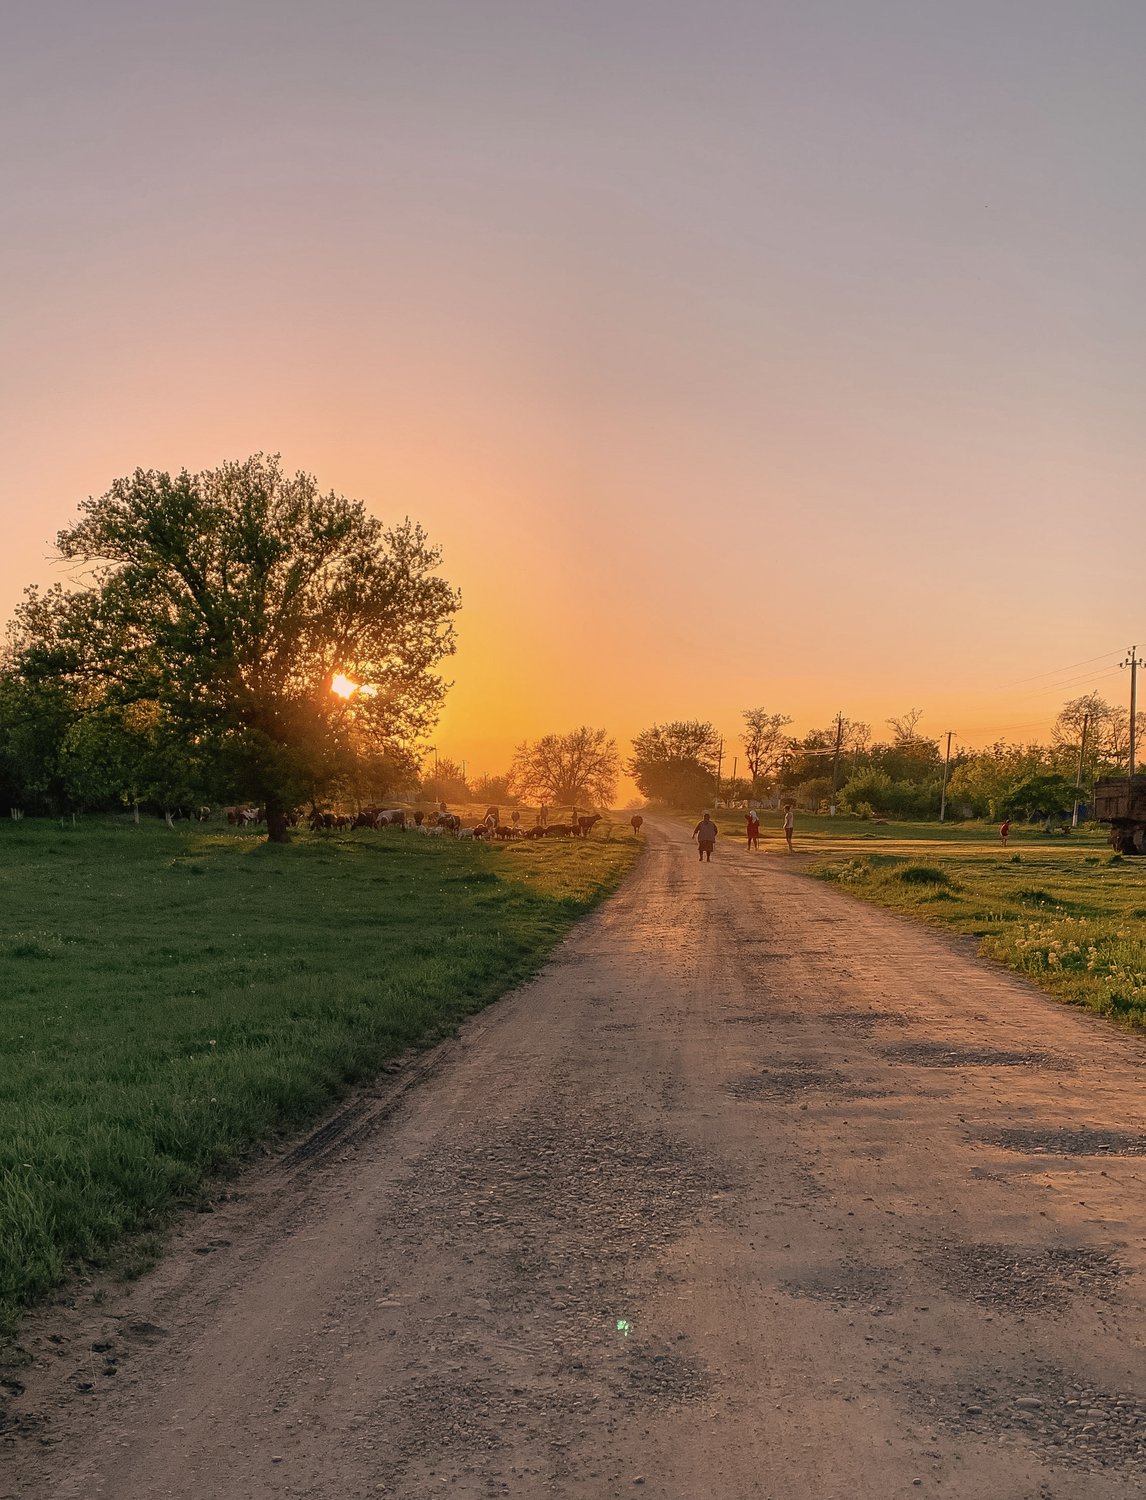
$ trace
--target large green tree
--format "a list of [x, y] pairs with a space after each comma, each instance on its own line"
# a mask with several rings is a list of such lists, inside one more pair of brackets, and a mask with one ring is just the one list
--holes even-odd
[[633, 755], [626, 767], [642, 793], [652, 800], [678, 806], [689, 806], [710, 801], [714, 793], [720, 741], [719, 733], [712, 724], [704, 721], [673, 721], [661, 724], [655, 724], [640, 732], [633, 741]]
[[433, 724], [445, 687], [434, 668], [453, 648], [452, 619], [459, 597], [436, 572], [441, 555], [409, 520], [387, 528], [357, 501], [321, 492], [309, 474], [286, 475], [277, 457], [258, 456], [197, 474], [138, 471], [80, 506], [80, 520], [57, 537], [60, 556], [82, 568], [84, 587], [28, 592], [16, 618], [12, 664], [24, 683], [53, 681], [106, 708], [151, 704], [154, 737], [180, 740], [198, 763], [209, 761], [218, 784], [266, 806], [271, 839], [287, 838], [286, 809], [351, 774], [358, 756], [411, 757], [411, 747]]

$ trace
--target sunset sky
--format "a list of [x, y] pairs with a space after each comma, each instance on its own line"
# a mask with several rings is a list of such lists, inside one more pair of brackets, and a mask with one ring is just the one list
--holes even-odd
[[80, 499], [135, 467], [200, 469], [262, 449], [388, 517], [422, 520], [465, 598], [438, 747], [475, 770], [502, 771], [517, 740], [583, 723], [607, 726], [623, 744], [654, 719], [710, 717], [732, 740], [743, 706], [790, 712], [801, 730], [843, 712], [874, 724], [917, 704], [932, 737], [954, 728], [964, 743], [1045, 736], [1061, 701], [1091, 688], [1124, 702], [1129, 685], [1116, 663], [1146, 632], [1142, 560], [1146, 486], [1146, 7], [1137, 0], [690, 0], [10, 0], [0, 18], [0, 514], [0, 617], [7, 618], [26, 582], [56, 578], [49, 545]]

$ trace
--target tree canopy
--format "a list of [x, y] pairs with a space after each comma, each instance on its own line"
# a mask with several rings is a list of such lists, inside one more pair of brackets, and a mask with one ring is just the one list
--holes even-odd
[[790, 716], [768, 712], [763, 706], [743, 711], [745, 726], [741, 739], [749, 774], [754, 790], [760, 790], [778, 771], [791, 744], [790, 737], [783, 732], [792, 721]]
[[720, 738], [713, 724], [704, 721], [673, 721], [662, 724], [655, 724], [640, 732], [633, 742], [633, 755], [626, 767], [643, 795], [653, 800], [676, 806], [689, 806], [712, 799]]
[[515, 752], [509, 775], [510, 789], [520, 798], [577, 806], [609, 806], [615, 797], [619, 765], [616, 743], [605, 730], [583, 726], [564, 734], [549, 734], [533, 742], [523, 742]]
[[285, 838], [287, 806], [319, 793], [363, 757], [411, 762], [413, 743], [432, 726], [445, 688], [434, 667], [454, 649], [452, 620], [459, 596], [436, 572], [441, 555], [410, 520], [387, 528], [358, 501], [320, 492], [311, 475], [285, 475], [277, 457], [257, 456], [197, 474], [138, 470], [80, 506], [80, 521], [57, 536], [59, 554], [83, 568], [84, 584], [74, 589], [29, 590], [15, 618], [10, 654], [10, 672], [25, 691], [47, 686], [68, 696], [77, 717], [101, 717], [112, 740], [116, 725], [137, 736], [146, 728], [155, 755], [176, 744], [218, 783], [266, 805], [272, 838]]

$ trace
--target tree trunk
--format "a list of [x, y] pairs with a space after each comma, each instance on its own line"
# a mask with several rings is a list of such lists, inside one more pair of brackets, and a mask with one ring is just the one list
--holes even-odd
[[268, 841], [281, 844], [289, 843], [289, 828], [286, 809], [281, 803], [268, 799], [265, 805], [268, 830]]

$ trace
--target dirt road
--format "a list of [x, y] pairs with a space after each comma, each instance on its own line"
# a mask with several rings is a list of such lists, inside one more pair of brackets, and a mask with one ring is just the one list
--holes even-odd
[[647, 823], [649, 850], [621, 893], [575, 933], [539, 980], [473, 1021], [459, 1041], [389, 1079], [301, 1149], [245, 1177], [234, 1200], [188, 1224], [159, 1272], [106, 1304], [32, 1326], [36, 1359], [0, 1469], [0, 1494], [27, 1500], [358, 1500], [362, 1497], [657, 1496], [680, 1500], [882, 1500], [918, 1494], [996, 1500], [1078, 1500], [1143, 1493], [1146, 1477], [1144, 1045], [978, 962], [954, 941], [794, 874], [774, 849], [753, 857], [727, 843], [703, 866], [681, 828]]

